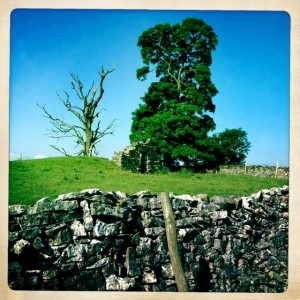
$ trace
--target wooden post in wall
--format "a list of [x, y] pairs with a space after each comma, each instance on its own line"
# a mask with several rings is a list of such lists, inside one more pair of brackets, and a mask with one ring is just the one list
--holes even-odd
[[163, 192], [159, 196], [161, 201], [163, 212], [165, 223], [166, 233], [168, 246], [171, 262], [172, 268], [174, 272], [177, 288], [179, 292], [189, 292], [188, 285], [187, 280], [186, 280], [181, 260], [177, 240], [177, 234], [175, 225], [175, 221], [173, 212], [169, 196], [169, 193]]

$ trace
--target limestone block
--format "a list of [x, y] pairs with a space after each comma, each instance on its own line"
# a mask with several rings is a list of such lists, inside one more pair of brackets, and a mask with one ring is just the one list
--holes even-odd
[[142, 280], [145, 284], [146, 283], [150, 284], [157, 283], [157, 277], [154, 271], [155, 270], [149, 270], [151, 269], [147, 267], [147, 270], [146, 267], [144, 273], [143, 271], [143, 276]]
[[132, 289], [135, 285], [135, 280], [134, 278], [124, 277], [126, 278], [117, 277], [117, 276], [113, 274], [107, 278], [106, 281], [106, 290], [111, 291], [126, 291]]
[[27, 240], [22, 239], [18, 241], [14, 244], [14, 252], [16, 255], [20, 255], [29, 248], [30, 244]]
[[118, 233], [118, 225], [115, 223], [108, 224], [103, 222], [99, 220], [97, 220], [95, 225], [93, 229], [93, 237], [97, 237], [108, 236], [117, 235]]
[[148, 254], [151, 250], [152, 243], [152, 239], [148, 237], [141, 237], [138, 246], [136, 247], [136, 251], [138, 255], [144, 255]]

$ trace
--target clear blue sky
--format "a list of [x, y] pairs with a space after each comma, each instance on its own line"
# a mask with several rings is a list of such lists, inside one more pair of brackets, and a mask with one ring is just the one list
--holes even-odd
[[[136, 69], [142, 66], [140, 51], [136, 44], [139, 37], [144, 30], [161, 23], [181, 23], [187, 16], [202, 19], [214, 29], [219, 41], [216, 49], [213, 53], [212, 80], [220, 93], [213, 98], [217, 109], [213, 117], [217, 125], [216, 132], [240, 127], [248, 133], [248, 138], [252, 146], [247, 158], [247, 164], [289, 165], [289, 80], [290, 46], [290, 18], [286, 12], [243, 12], [207, 11], [162, 11], [140, 10], [48, 10], [20, 9], [12, 12], [11, 19], [10, 84], [10, 148], [11, 158], [22, 156], [26, 158], [33, 158], [41, 156], [59, 156], [60, 154], [48, 145], [56, 142], [45, 134], [52, 127], [36, 104], [45, 105], [48, 111], [59, 117], [69, 118], [57, 96], [65, 90], [74, 96], [71, 89], [69, 71], [77, 74], [88, 89], [93, 81], [97, 82], [99, 67], [111, 68], [113, 63], [117, 69], [106, 78], [104, 85], [105, 93], [99, 107], [107, 109], [101, 114], [103, 127], [115, 118], [117, 125], [114, 135], [104, 137], [98, 146], [99, 156], [111, 158], [115, 150], [121, 150], [128, 145], [132, 113], [138, 106], [152, 79], [140, 83], [136, 78]], [[76, 150], [72, 140], [66, 139], [57, 143], [73, 154]]]

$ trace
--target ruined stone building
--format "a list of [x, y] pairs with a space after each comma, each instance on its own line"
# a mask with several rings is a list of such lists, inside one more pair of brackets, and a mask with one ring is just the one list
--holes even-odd
[[160, 159], [153, 146], [151, 146], [149, 140], [145, 142], [136, 142], [131, 145], [126, 147], [123, 151], [115, 151], [115, 155], [112, 160], [119, 166], [127, 170], [131, 170], [132, 172], [149, 173], [155, 172], [160, 170], [162, 166]]

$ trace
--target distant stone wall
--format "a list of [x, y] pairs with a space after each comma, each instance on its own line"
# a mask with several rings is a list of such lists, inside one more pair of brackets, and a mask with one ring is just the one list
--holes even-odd
[[[264, 166], [258, 165], [244, 166], [246, 165], [220, 165], [219, 168], [218, 173], [224, 174], [239, 175], [243, 175], [243, 174], [255, 176], [270, 177], [285, 178], [289, 178], [289, 167]], [[214, 171], [210, 171], [208, 172], [212, 172]]]
[[[134, 291], [177, 291], [176, 283], [169, 255], [161, 203], [158, 195], [145, 191], [129, 196], [120, 192], [105, 193], [96, 188], [76, 193], [61, 195], [54, 201], [44, 197], [32, 206], [16, 205], [9, 206], [9, 230], [8, 283], [11, 288], [17, 290], [31, 290]], [[284, 187], [260, 191], [248, 197], [209, 197], [204, 194], [194, 196], [184, 195], [177, 196], [170, 194], [171, 201], [175, 217], [178, 241], [185, 274], [188, 281], [190, 291], [231, 292], [282, 292], [287, 288], [288, 272], [288, 217], [289, 187]]]

